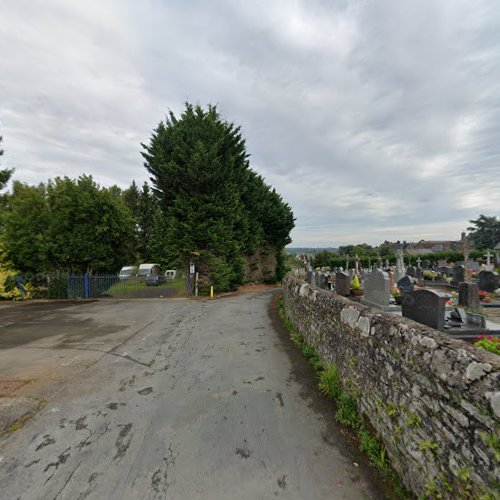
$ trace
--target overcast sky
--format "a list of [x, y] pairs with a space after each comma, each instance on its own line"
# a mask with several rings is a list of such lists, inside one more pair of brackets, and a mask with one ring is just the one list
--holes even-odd
[[0, 128], [5, 152], [1, 165], [16, 168], [15, 178], [32, 184], [57, 176], [91, 174], [102, 184], [128, 186], [133, 178], [142, 183], [147, 178], [139, 148], [169, 109], [179, 113], [184, 103], [217, 104], [224, 118], [241, 125], [253, 167], [267, 179], [293, 208], [296, 219], [292, 246], [331, 246], [360, 242], [376, 244], [388, 240], [458, 239], [468, 220], [480, 214], [500, 215], [500, 3], [496, 1], [423, 0], [279, 1], [85, 0], [2, 0], [0, 7]]

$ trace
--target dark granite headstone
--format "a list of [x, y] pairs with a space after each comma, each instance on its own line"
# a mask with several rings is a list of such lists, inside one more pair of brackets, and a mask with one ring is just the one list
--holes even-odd
[[437, 268], [437, 271], [443, 275], [448, 276], [452, 276], [454, 271], [453, 272], [453, 268], [449, 266], [441, 266]]
[[483, 291], [490, 292], [494, 291], [500, 287], [500, 281], [498, 273], [491, 271], [481, 271], [478, 275], [478, 279], [479, 289]]
[[404, 277], [400, 279], [397, 283], [397, 286], [402, 293], [409, 293], [413, 291], [414, 286], [412, 278], [408, 276], [404, 276]]
[[423, 280], [424, 278], [423, 273], [423, 269], [419, 267], [417, 267], [416, 270], [416, 278], [419, 280]]
[[450, 297], [445, 294], [429, 290], [419, 289], [404, 295], [402, 301], [402, 315], [423, 324], [439, 330], [444, 330], [445, 310], [445, 306]]
[[479, 310], [480, 306], [479, 297], [478, 293], [480, 289], [476, 283], [468, 282], [459, 283], [459, 290], [458, 305], [474, 310]]
[[335, 278], [335, 292], [340, 295], [345, 296], [350, 296], [350, 284], [351, 282], [349, 273], [341, 271], [336, 273]]
[[319, 271], [315, 273], [315, 285], [316, 287], [321, 288], [321, 286], [323, 279], [323, 273], [320, 271]]
[[414, 277], [416, 276], [416, 268], [414, 266], [410, 265], [411, 266], [408, 266], [406, 271], [407, 275], [407, 276]]
[[452, 285], [458, 286], [459, 284], [460, 283], [465, 281], [465, 267], [462, 265], [457, 265], [453, 267]]

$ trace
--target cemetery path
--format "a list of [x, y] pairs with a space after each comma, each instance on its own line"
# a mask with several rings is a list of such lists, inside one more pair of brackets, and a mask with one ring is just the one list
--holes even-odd
[[[234, 296], [215, 301], [173, 300], [98, 301], [60, 309], [47, 308], [31, 319], [32, 335], [25, 324], [15, 338], [0, 324], [0, 377], [26, 370], [36, 361], [40, 373], [44, 364], [34, 352], [43, 351], [44, 360], [63, 366], [55, 379], [44, 384], [46, 403], [22, 428], [0, 439], [0, 489], [2, 498], [42, 499], [135, 499], [139, 498], [222, 499], [286, 498], [291, 499], [349, 499], [380, 498], [384, 496], [364, 458], [335, 425], [330, 403], [318, 394], [312, 369], [295, 349], [276, 317], [276, 291]], [[72, 324], [77, 331], [85, 317], [89, 322], [76, 340], [71, 335]], [[8, 352], [17, 356], [15, 366], [1, 365]], [[56, 360], [72, 359], [82, 355], [71, 366]], [[23, 365], [22, 351], [27, 353], [27, 362]]]

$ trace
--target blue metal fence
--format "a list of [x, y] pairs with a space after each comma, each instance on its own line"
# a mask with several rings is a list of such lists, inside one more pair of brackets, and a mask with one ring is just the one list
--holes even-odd
[[157, 282], [149, 283], [144, 279], [134, 277], [127, 279], [120, 279], [118, 275], [95, 275], [86, 274], [82, 275], [67, 275], [67, 297], [73, 299], [78, 298], [82, 298], [86, 299], [91, 298], [110, 297], [115, 298], [156, 298], [187, 295], [192, 295], [190, 284], [181, 279], [163, 279]]

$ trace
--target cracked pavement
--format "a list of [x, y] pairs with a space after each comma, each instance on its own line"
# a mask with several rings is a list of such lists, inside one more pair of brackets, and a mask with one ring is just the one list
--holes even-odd
[[23, 427], [0, 438], [0, 497], [19, 499], [254, 499], [259, 498], [356, 499], [385, 497], [384, 488], [346, 433], [335, 426], [331, 404], [316, 391], [314, 375], [279, 324], [272, 305], [276, 291], [231, 296], [215, 301], [156, 299], [27, 305], [0, 309], [0, 380], [28, 380], [8, 396], [42, 398], [46, 403]]

